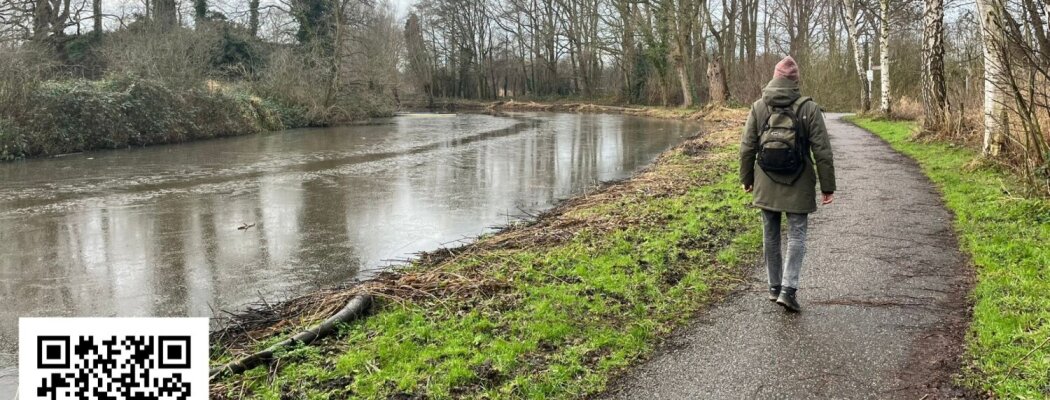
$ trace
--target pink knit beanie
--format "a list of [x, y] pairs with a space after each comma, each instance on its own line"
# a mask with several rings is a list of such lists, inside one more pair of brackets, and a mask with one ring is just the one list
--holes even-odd
[[795, 61], [791, 56], [787, 56], [776, 65], [774, 73], [774, 77], [786, 78], [798, 82], [799, 80], [799, 70]]

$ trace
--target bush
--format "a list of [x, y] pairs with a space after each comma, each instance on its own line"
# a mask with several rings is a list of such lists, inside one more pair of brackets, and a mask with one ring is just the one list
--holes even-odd
[[322, 126], [341, 123], [370, 117], [389, 116], [395, 107], [392, 98], [378, 93], [364, 85], [338, 85], [336, 91], [328, 98], [329, 79], [331, 72], [329, 68], [331, 60], [312, 52], [282, 48], [274, 51], [268, 60], [267, 67], [251, 85], [251, 91], [281, 104], [290, 105], [296, 115], [303, 118], [303, 123], [294, 126]]
[[9, 120], [5, 119], [0, 119], [0, 161], [5, 161], [17, 159], [24, 157], [27, 145], [26, 138], [22, 135], [20, 130]]
[[56, 60], [44, 49], [31, 43], [18, 46], [6, 46], [0, 45], [0, 117], [22, 114], [26, 109], [31, 95], [37, 91], [39, 82], [49, 76], [57, 64]]
[[216, 44], [209, 60], [211, 68], [227, 78], [243, 78], [252, 76], [263, 66], [266, 56], [266, 50], [262, 43], [243, 28], [224, 22], [213, 22], [199, 32], [203, 35], [216, 37]]
[[186, 88], [199, 87], [205, 80], [211, 71], [211, 60], [220, 45], [218, 38], [214, 35], [202, 34], [190, 29], [182, 28], [175, 28], [167, 32], [163, 32], [148, 24], [133, 24], [126, 29], [108, 34], [99, 51], [105, 61], [110, 75], [140, 77], [157, 80], [172, 88]]
[[43, 84], [38, 92], [31, 97], [30, 106], [26, 113], [17, 120], [26, 133], [28, 142], [27, 155], [44, 154], [57, 154], [94, 148], [113, 148], [127, 143], [132, 131], [121, 111], [121, 99], [111, 93], [104, 90], [95, 82], [77, 80], [59, 83], [51, 82]]
[[290, 125], [284, 122], [285, 115], [295, 118], [295, 113], [266, 100], [248, 94], [215, 89], [184, 89], [176, 91], [159, 82], [128, 77], [99, 81], [77, 80], [45, 83], [30, 99], [31, 107], [22, 115], [1, 125], [0, 148], [4, 159], [41, 155], [51, 155], [89, 150], [179, 142], [190, 140], [257, 133], [267, 130], [283, 129]]
[[[195, 29], [175, 28], [167, 32], [143, 21], [135, 21], [127, 27], [101, 36], [72, 36], [55, 47], [27, 43], [0, 48], [0, 160], [101, 149], [137, 146], [252, 133], [294, 127], [327, 125], [391, 113], [393, 100], [362, 83], [355, 85], [349, 66], [339, 70], [339, 83], [330, 94], [331, 59], [312, 52], [265, 44], [240, 28], [223, 21], [208, 21]], [[216, 81], [225, 78], [236, 83]]]

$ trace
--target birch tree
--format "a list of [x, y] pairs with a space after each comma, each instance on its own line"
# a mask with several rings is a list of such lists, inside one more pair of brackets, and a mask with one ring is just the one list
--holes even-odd
[[860, 14], [860, 8], [858, 4], [858, 0], [842, 0], [842, 12], [849, 42], [852, 49], [854, 66], [860, 83], [861, 91], [861, 108], [865, 113], [871, 109], [871, 104], [870, 83], [868, 80], [863, 58], [864, 56], [860, 40], [861, 31], [863, 26], [862, 16]]
[[944, 57], [943, 34], [944, 5], [943, 0], [926, 0], [923, 17], [924, 23], [923, 36], [922, 69], [922, 91], [924, 114], [924, 128], [930, 130], [938, 128], [942, 125], [948, 105], [944, 77]]
[[891, 78], [890, 55], [890, 41], [889, 43], [890, 29], [889, 22], [890, 0], [880, 0], [881, 4], [881, 8], [880, 17], [881, 21], [880, 44], [880, 74], [881, 92], [880, 109], [883, 114], [890, 114], [891, 110]]
[[1001, 45], [1003, 34], [1002, 25], [999, 20], [1005, 6], [1001, 0], [976, 0], [982, 31], [984, 74], [983, 106], [984, 120], [984, 130], [982, 150], [982, 155], [989, 157], [998, 157], [1002, 146], [1002, 130], [1004, 125], [1001, 120], [1003, 112], [999, 84], [1002, 74], [1002, 66], [996, 52]]

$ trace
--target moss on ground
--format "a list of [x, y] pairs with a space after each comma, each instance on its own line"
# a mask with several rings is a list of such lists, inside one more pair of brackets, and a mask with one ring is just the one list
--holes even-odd
[[[261, 367], [211, 385], [213, 397], [304, 398], [388, 398], [397, 394], [433, 398], [573, 398], [601, 391], [612, 376], [653, 350], [659, 339], [740, 280], [742, 266], [754, 260], [760, 247], [760, 236], [747, 195], [738, 189], [736, 171], [737, 147], [695, 138], [662, 156], [650, 169], [625, 182], [568, 202], [533, 224], [510, 229], [441, 257], [426, 257], [399, 275], [395, 289], [426, 281], [428, 289], [388, 290], [373, 316], [343, 327], [338, 335], [315, 346], [287, 351], [270, 369]], [[733, 122], [715, 142], [731, 142], [738, 135], [740, 122]], [[229, 351], [216, 348], [212, 361], [229, 359]], [[490, 282], [472, 286], [466, 282]]]
[[1001, 398], [1050, 398], [1050, 200], [1020, 195], [1021, 184], [1010, 175], [989, 167], [973, 167], [976, 152], [946, 143], [912, 141], [915, 123], [855, 118], [854, 122], [884, 138], [897, 150], [917, 160], [931, 180], [938, 185], [946, 204], [955, 214], [954, 224], [962, 246], [977, 267], [977, 283], [973, 293], [974, 307], [973, 320], [967, 338], [969, 366], [962, 379], [966, 385], [988, 391]]

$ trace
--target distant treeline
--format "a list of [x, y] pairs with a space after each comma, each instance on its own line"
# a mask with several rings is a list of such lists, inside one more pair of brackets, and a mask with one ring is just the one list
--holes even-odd
[[923, 119], [926, 132], [981, 147], [984, 156], [1001, 162], [1024, 176], [1031, 186], [1050, 192], [1050, 154], [1047, 143], [1050, 126], [1050, 3], [1031, 0], [979, 0], [974, 4], [951, 4], [946, 17], [944, 0], [548, 0], [420, 0], [405, 21], [405, 51], [410, 80], [416, 89], [432, 97], [462, 97], [478, 99], [572, 97], [608, 99], [612, 102], [687, 106], [706, 103], [748, 104], [760, 96], [760, 89], [771, 76], [774, 63], [789, 54], [801, 63], [802, 89], [830, 110], [874, 110], [884, 115]]

